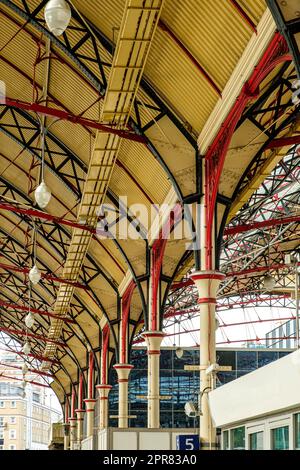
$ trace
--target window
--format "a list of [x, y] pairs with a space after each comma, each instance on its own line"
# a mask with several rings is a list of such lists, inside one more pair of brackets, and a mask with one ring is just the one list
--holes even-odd
[[244, 450], [245, 448], [245, 427], [240, 427], [231, 430], [231, 449], [234, 450]]
[[229, 442], [229, 431], [224, 431], [223, 434], [223, 450], [228, 450], [230, 449]]
[[296, 449], [300, 449], [300, 414], [296, 414], [294, 418], [295, 432], [295, 447]]
[[4, 417], [0, 417], [0, 427], [3, 427], [4, 425]]
[[4, 401], [0, 401], [0, 408], [5, 408], [5, 402]]
[[10, 417], [10, 424], [16, 424], [16, 417]]
[[37, 403], [40, 403], [40, 394], [33, 392], [33, 401]]
[[288, 450], [289, 448], [289, 426], [279, 427], [281, 428], [272, 429], [271, 432], [271, 442], [272, 450]]
[[16, 408], [16, 401], [11, 401], [11, 408]]
[[4, 438], [4, 431], [2, 430], [0, 430], [0, 440], [3, 440]]
[[258, 432], [250, 434], [249, 443], [250, 450], [264, 450], [264, 433], [261, 431], [262, 432]]
[[16, 450], [16, 445], [10, 445], [9, 448], [9, 450]]
[[16, 439], [16, 430], [10, 430], [9, 433], [9, 439]]
[[237, 354], [237, 370], [240, 371], [251, 371], [256, 369], [257, 367], [257, 352], [255, 351], [239, 351], [235, 354]]
[[0, 451], [3, 450], [4, 450], [4, 446], [2, 445], [0, 445]]

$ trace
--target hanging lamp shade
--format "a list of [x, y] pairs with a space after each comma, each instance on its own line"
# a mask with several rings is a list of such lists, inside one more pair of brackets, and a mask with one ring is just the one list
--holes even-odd
[[177, 348], [175, 352], [176, 355], [178, 359], [181, 359], [183, 357], [184, 351], [181, 347], [177, 347]]
[[26, 363], [24, 363], [22, 367], [22, 371], [23, 375], [26, 375], [28, 371], [28, 367]]
[[32, 283], [32, 284], [37, 285], [40, 281], [41, 277], [41, 273], [35, 264], [31, 270], [30, 270], [29, 274], [29, 278]]
[[31, 347], [29, 342], [27, 340], [22, 349], [22, 352], [26, 355], [30, 354], [31, 350]]
[[267, 274], [264, 278], [264, 288], [265, 290], [270, 291], [274, 288], [275, 284], [275, 279], [269, 274]]
[[51, 192], [47, 186], [46, 185], [44, 181], [42, 181], [42, 183], [36, 188], [35, 193], [35, 198], [36, 202], [41, 209], [45, 209], [49, 203], [51, 198]]
[[33, 316], [31, 312], [26, 316], [25, 321], [25, 323], [26, 327], [30, 329], [34, 326], [35, 322], [34, 316]]
[[71, 9], [68, 3], [64, 0], [50, 0], [46, 5], [44, 14], [46, 23], [50, 32], [56, 36], [59, 36], [63, 34], [67, 28], [70, 22], [72, 14], [71, 13]]

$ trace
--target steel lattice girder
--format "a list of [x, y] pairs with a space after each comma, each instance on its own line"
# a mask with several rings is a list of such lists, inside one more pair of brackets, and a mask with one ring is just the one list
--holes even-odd
[[[167, 174], [180, 200], [184, 200], [178, 183], [162, 157], [151, 140], [144, 135], [144, 132], [157, 123], [162, 117], [167, 116], [183, 135], [188, 142], [194, 147], [196, 158], [197, 146], [196, 138], [190, 134], [186, 128], [176, 116], [158, 96], [152, 86], [149, 85], [144, 78], [141, 83], [142, 88], [156, 105], [141, 103], [136, 98], [134, 106], [136, 116], [136, 120], [131, 118], [129, 125], [136, 133], [146, 139], [146, 145], [149, 150], [161, 165], [164, 170]], [[53, 44], [66, 54], [79, 69], [94, 89], [98, 91], [102, 89], [102, 96], [105, 92], [105, 88], [102, 88], [102, 83], [94, 74], [89, 65], [88, 57], [84, 66], [78, 58], [76, 47], [71, 49], [69, 44], [66, 40], [65, 34], [59, 38], [55, 37], [37, 20], [35, 12], [31, 12], [30, 7], [27, 1], [23, 0], [23, 8], [17, 5], [13, 1], [7, 0], [0, 0], [0, 4], [3, 3], [20, 16], [25, 19], [38, 30], [43, 32], [45, 36], [50, 38]], [[97, 54], [98, 47], [104, 48], [111, 58], [109, 64], [105, 63], [105, 67], [109, 70], [111, 66], [114, 49], [114, 45], [99, 31], [89, 22], [89, 27], [93, 32], [97, 40], [92, 36], [92, 44], [90, 44], [93, 54]], [[142, 126], [140, 115], [140, 107], [149, 109], [154, 116], [146, 125]], [[79, 34], [81, 37], [78, 42], [91, 37], [90, 31], [81, 20]], [[94, 62], [94, 57], [90, 57], [90, 62]], [[78, 20], [78, 16], [76, 14], [73, 19]], [[26, 31], [26, 27], [22, 28]]]
[[[46, 137], [46, 164], [53, 173], [66, 184], [68, 189], [79, 199], [81, 198], [81, 185], [84, 178], [77, 176], [87, 172], [87, 167], [75, 154], [50, 132], [48, 132]], [[36, 158], [40, 160], [40, 154], [36, 149], [33, 143], [39, 134], [39, 123], [24, 111], [11, 109], [4, 107], [2, 113], [11, 112], [14, 117], [13, 122], [16, 124], [9, 126], [0, 125], [0, 130], [24, 148]], [[142, 291], [138, 284], [140, 284], [128, 257], [117, 240], [113, 240], [122, 255], [134, 279], [138, 286], [140, 294], [142, 295]], [[32, 128], [33, 134], [28, 141], [24, 140], [24, 135], [22, 131], [22, 127], [18, 122], [18, 115], [27, 121]], [[57, 162], [55, 158], [55, 153], [51, 152], [50, 147], [52, 145], [59, 149], [60, 158]], [[116, 203], [116, 198], [113, 193], [109, 190], [107, 195], [114, 205]], [[17, 130], [18, 137], [8, 129], [11, 127]], [[69, 169], [71, 173], [67, 175], [64, 169], [65, 167]], [[131, 217], [127, 214], [128, 221], [132, 221]], [[71, 182], [76, 181], [76, 186]], [[49, 138], [49, 146], [47, 144]], [[143, 297], [141, 302], [144, 302]], [[117, 285], [115, 289], [117, 292]]]

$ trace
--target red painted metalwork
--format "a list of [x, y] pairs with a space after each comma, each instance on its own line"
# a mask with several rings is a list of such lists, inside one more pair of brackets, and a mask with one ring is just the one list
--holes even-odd
[[[38, 386], [46, 388], [49, 388], [49, 385], [44, 385], [44, 384], [33, 381], [26, 380], [26, 383], [29, 383]], [[22, 379], [16, 378], [14, 375], [13, 377], [5, 375], [1, 373], [1, 377], [3, 378], [7, 378], [7, 379], [19, 381], [23, 382], [23, 377]]]
[[170, 290], [173, 291], [179, 289], [183, 289], [181, 288], [188, 287], [194, 285], [194, 283], [192, 279], [188, 279], [188, 280], [180, 282], [177, 282], [172, 285]]
[[107, 364], [108, 360], [109, 338], [110, 334], [110, 330], [109, 325], [106, 325], [103, 330], [102, 335], [102, 340], [101, 361], [101, 385], [105, 385], [107, 384], [108, 376]]
[[164, 21], [160, 19], [158, 25], [163, 31], [167, 33], [170, 37], [177, 45], [193, 64], [210, 85], [221, 98], [222, 94], [222, 93], [220, 89], [215, 82], [208, 73], [203, 67], [196, 59], [187, 48], [179, 39], [170, 28], [166, 25]]
[[78, 389], [78, 408], [79, 410], [83, 410], [83, 374], [80, 374]]
[[207, 153], [205, 157], [205, 189], [204, 187], [205, 199], [206, 228], [205, 269], [210, 270], [214, 269], [213, 262], [213, 230], [216, 201], [220, 179], [229, 145], [239, 120], [247, 104], [253, 99], [259, 97], [259, 85], [274, 68], [281, 63], [292, 60], [288, 47], [284, 38], [277, 32], [270, 44], [256, 68], [255, 68], [251, 77], [244, 85], [240, 95], [227, 117]]
[[300, 222], [300, 216], [290, 216], [292, 217], [287, 217], [272, 219], [267, 220], [259, 222], [255, 222], [250, 224], [239, 225], [227, 228], [224, 232], [224, 235], [229, 236], [246, 232], [253, 230], [262, 229], [276, 226], [281, 225], [285, 225], [287, 224]]
[[228, 278], [232, 277], [241, 276], [245, 276], [249, 274], [253, 274], [261, 272], [263, 272], [271, 270], [276, 270], [276, 271], [288, 268], [291, 266], [284, 264], [273, 264], [275, 265], [265, 266], [258, 266], [254, 268], [249, 269], [240, 271], [232, 272], [227, 273], [226, 277]]
[[151, 316], [150, 323], [152, 331], [157, 331], [159, 328], [159, 314], [157, 306], [158, 292], [164, 253], [167, 241], [166, 239], [160, 239], [155, 241], [151, 251]]
[[70, 227], [79, 229], [90, 232], [90, 233], [95, 234], [97, 233], [95, 229], [86, 225], [80, 224], [74, 221], [71, 221], [55, 216], [49, 214], [36, 209], [30, 208], [21, 208], [21, 207], [6, 203], [0, 203], [0, 209], [2, 210], [19, 213], [20, 214], [24, 214], [29, 216], [38, 218], [42, 220], [46, 220], [50, 222], [54, 222], [61, 225], [65, 225]]
[[[233, 340], [229, 340], [222, 342], [218, 342], [217, 345], [233, 344], [238, 343], [251, 343], [263, 341], [265, 342], [266, 340], [266, 338], [257, 338], [259, 337], [251, 339], [246, 338], [246, 339]], [[295, 336], [291, 336], [287, 337], [288, 336], [283, 336], [281, 337], [275, 337], [271, 339], [274, 340], [287, 340], [296, 339], [296, 337]]]
[[[71, 285], [74, 287], [83, 289], [87, 289], [88, 288], [79, 283], [77, 283], [70, 281], [65, 280], [61, 278], [50, 275], [45, 273], [41, 273], [41, 277], [44, 279], [63, 284]], [[0, 268], [10, 271], [17, 272], [19, 272], [27, 274], [29, 273], [30, 269], [25, 267], [18, 267], [10, 265], [7, 265], [3, 263], [0, 263]]]
[[[229, 278], [239, 276], [245, 276], [249, 274], [253, 274], [266, 271], [273, 270], [280, 270], [288, 268], [290, 266], [283, 263], [281, 264], [276, 264], [268, 266], [257, 266], [257, 267], [245, 270], [229, 272], [226, 274], [226, 278]], [[190, 279], [185, 281], [174, 283], [171, 288], [172, 292], [173, 291], [187, 287], [188, 287], [194, 284], [192, 280]]]
[[[29, 337], [42, 340], [46, 343], [52, 343], [64, 348], [66, 347], [66, 344], [65, 344], [61, 342], [49, 339], [40, 335], [33, 334], [23, 330], [15, 330], [13, 329], [0, 326], [0, 330], [9, 334], [12, 334], [23, 337]], [[47, 358], [44, 360], [48, 360]]]
[[128, 330], [128, 323], [130, 311], [130, 307], [133, 293], [136, 286], [135, 282], [131, 281], [124, 294], [121, 301], [122, 309], [122, 315], [121, 326], [122, 332], [120, 362], [124, 364], [128, 362], [128, 346], [127, 342]]
[[158, 293], [159, 287], [161, 270], [162, 268], [163, 258], [167, 242], [172, 229], [177, 221], [182, 215], [182, 208], [178, 203], [174, 208], [170, 215], [170, 218], [164, 226], [160, 234], [160, 236], [154, 243], [151, 250], [151, 268], [150, 272], [151, 292], [151, 309], [149, 321], [149, 324], [151, 331], [156, 331], [160, 329], [159, 320], [159, 312], [157, 306]]
[[[36, 369], [28, 369], [29, 372], [39, 375], [48, 377], [53, 378], [53, 375], [49, 373], [40, 371]], [[0, 366], [2, 366], [19, 370], [22, 370], [22, 367], [16, 366], [9, 364], [7, 364], [0, 362]]]
[[94, 355], [93, 351], [90, 351], [89, 356], [89, 376], [88, 374], [89, 379], [88, 384], [88, 398], [91, 399], [93, 398], [93, 387], [94, 369]]
[[230, 0], [233, 6], [237, 11], [246, 23], [249, 25], [253, 32], [257, 33], [257, 29], [255, 24], [249, 16], [245, 11], [239, 4], [236, 0]]
[[57, 360], [47, 358], [44, 356], [33, 354], [32, 353], [28, 354], [23, 353], [23, 352], [10, 349], [8, 349], [0, 348], [1, 351], [10, 353], [12, 352], [18, 355], [23, 356], [25, 355], [41, 361], [45, 361], [46, 360], [54, 364], [58, 364], [61, 363]]
[[[57, 319], [61, 319], [63, 321], [67, 323], [76, 324], [76, 321], [66, 318], [61, 317], [61, 318], [53, 313], [51, 313], [37, 309], [33, 308], [30, 308], [31, 312], [42, 316], [46, 316]], [[0, 306], [10, 309], [17, 310], [26, 311], [26, 312], [30, 311], [28, 306], [21, 306], [17, 304], [11, 304], [0, 300]]]
[[142, 136], [131, 132], [108, 126], [102, 124], [96, 121], [84, 118], [65, 111], [47, 106], [41, 105], [37, 103], [30, 103], [10, 98], [6, 98], [5, 101], [6, 106], [24, 110], [31, 112], [34, 112], [41, 115], [50, 117], [54, 117], [58, 119], [67, 121], [76, 124], [80, 124], [80, 125], [98, 130], [99, 132], [108, 133], [112, 134], [117, 135], [121, 138], [145, 144], [147, 140]]
[[267, 148], [269, 149], [280, 148], [286, 146], [290, 146], [299, 145], [300, 143], [300, 135], [296, 135], [291, 137], [286, 137], [275, 139], [268, 144]]
[[75, 406], [76, 394], [74, 386], [72, 388], [71, 406], [71, 419], [75, 419]]
[[69, 401], [67, 396], [66, 395], [65, 408], [65, 418], [64, 416], [65, 420], [64, 418], [65, 423], [68, 423], [69, 421]]

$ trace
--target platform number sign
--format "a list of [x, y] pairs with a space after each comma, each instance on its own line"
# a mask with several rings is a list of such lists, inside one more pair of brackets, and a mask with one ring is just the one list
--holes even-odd
[[182, 450], [191, 451], [198, 450], [200, 449], [200, 445], [199, 436], [197, 435], [181, 435], [177, 436], [177, 450]]

